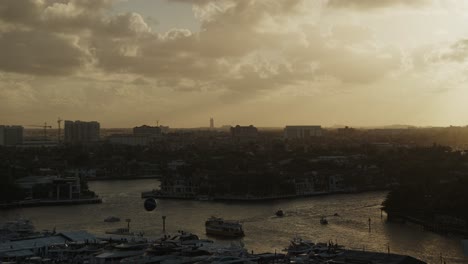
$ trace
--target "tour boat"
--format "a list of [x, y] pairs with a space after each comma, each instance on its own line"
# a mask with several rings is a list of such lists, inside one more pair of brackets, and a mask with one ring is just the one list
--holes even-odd
[[243, 228], [241, 223], [237, 221], [228, 221], [221, 218], [215, 217], [211, 217], [205, 222], [206, 234], [209, 235], [219, 236], [232, 237], [240, 237], [244, 236], [244, 233]]

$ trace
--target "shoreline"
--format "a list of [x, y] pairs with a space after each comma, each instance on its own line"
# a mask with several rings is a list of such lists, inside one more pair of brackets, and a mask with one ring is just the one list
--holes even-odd
[[161, 179], [161, 177], [159, 176], [137, 176], [133, 177], [106, 177], [90, 178], [86, 178], [86, 179], [88, 182], [93, 181], [115, 181], [126, 180], [124, 181], [131, 180], [135, 180], [154, 179]]
[[168, 195], [164, 195], [158, 194], [153, 191], [141, 192], [141, 198], [144, 199], [148, 198], [161, 199], [189, 200], [204, 201], [217, 201], [224, 202], [228, 201], [239, 202], [257, 202], [277, 200], [288, 199], [296, 199], [308, 197], [326, 196], [330, 195], [341, 194], [354, 194], [370, 192], [389, 191], [386, 189], [378, 189], [374, 190], [350, 191], [321, 192], [317, 192], [306, 194], [301, 194], [283, 195], [262, 197], [246, 196], [219, 196], [209, 197], [208, 199], [204, 199], [200, 197], [194, 196], [184, 196]]
[[11, 209], [23, 207], [28, 207], [51, 206], [73, 205], [88, 204], [97, 204], [102, 203], [102, 198], [98, 197], [93, 197], [95, 198], [76, 199], [58, 200], [39, 200], [20, 201], [8, 203], [0, 204], [0, 210], [5, 209]]
[[443, 224], [428, 220], [424, 220], [404, 213], [394, 212], [389, 211], [389, 212], [385, 211], [387, 214], [387, 221], [394, 223], [405, 223], [407, 222], [421, 226], [423, 230], [446, 235], [451, 234], [458, 235], [466, 237], [468, 236], [468, 229], [463, 229]]

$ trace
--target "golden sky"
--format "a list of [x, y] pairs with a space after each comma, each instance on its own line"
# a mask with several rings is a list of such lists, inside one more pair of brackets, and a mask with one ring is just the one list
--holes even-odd
[[159, 122], [172, 127], [189, 127], [208, 126], [210, 117], [214, 117], [216, 126], [231, 125], [283, 126], [296, 124], [329, 126], [338, 124], [356, 126], [400, 124], [422, 125], [468, 125], [468, 88], [466, 80], [468, 65], [468, 1], [459, 0], [166, 0], [0, 0], [0, 124], [27, 124], [54, 123], [59, 115], [62, 119], [99, 121], [102, 127], [128, 127]]

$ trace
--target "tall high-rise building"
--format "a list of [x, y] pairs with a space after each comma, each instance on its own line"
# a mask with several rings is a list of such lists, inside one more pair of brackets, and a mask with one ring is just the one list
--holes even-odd
[[212, 118], [210, 118], [210, 129], [214, 129], [214, 119]]
[[75, 121], [65, 120], [64, 130], [65, 142], [68, 143], [88, 143], [95, 142], [99, 141], [100, 137], [100, 124], [95, 121], [88, 122], [82, 121]]
[[256, 138], [258, 135], [258, 129], [252, 125], [248, 126], [240, 126], [238, 125], [234, 127], [231, 127], [230, 131], [233, 138]]
[[13, 146], [23, 144], [23, 130], [24, 130], [22, 126], [2, 126], [4, 125], [0, 126], [0, 145], [7, 146]]

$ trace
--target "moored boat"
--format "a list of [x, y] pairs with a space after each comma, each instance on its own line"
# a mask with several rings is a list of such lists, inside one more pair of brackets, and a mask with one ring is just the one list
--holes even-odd
[[295, 255], [306, 254], [312, 251], [314, 244], [313, 242], [307, 241], [304, 240], [299, 237], [295, 237], [293, 240], [292, 239], [288, 248], [284, 249], [288, 254], [289, 255]]
[[136, 235], [132, 232], [130, 232], [129, 228], [117, 228], [119, 229], [105, 231], [106, 234], [120, 235], [124, 235], [131, 236]]

